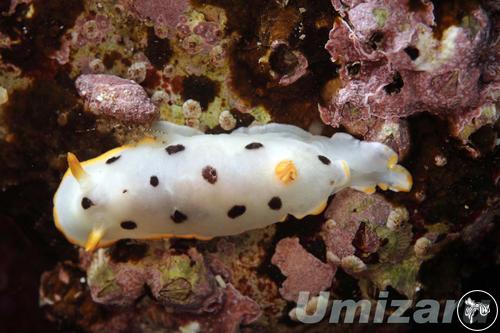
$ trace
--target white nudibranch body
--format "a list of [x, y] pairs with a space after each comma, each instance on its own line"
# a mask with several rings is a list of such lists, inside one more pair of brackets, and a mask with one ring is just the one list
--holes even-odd
[[362, 142], [345, 133], [337, 133], [331, 138], [316, 136], [291, 125], [272, 124], [238, 129], [229, 134], [207, 135], [191, 128], [158, 121], [153, 128], [153, 137], [132, 145], [122, 146], [93, 159], [80, 164], [74, 155], [68, 154], [69, 167], [54, 197], [54, 218], [57, 226], [70, 241], [91, 250], [125, 238], [138, 239], [151, 239], [167, 237], [178, 237], [203, 239], [241, 233], [252, 229], [261, 228], [285, 219], [288, 214], [300, 218], [309, 214], [320, 214], [325, 207], [329, 196], [348, 186], [372, 194], [377, 186], [395, 191], [409, 191], [412, 185], [411, 177], [407, 170], [397, 164], [397, 154], [384, 144], [373, 142]]

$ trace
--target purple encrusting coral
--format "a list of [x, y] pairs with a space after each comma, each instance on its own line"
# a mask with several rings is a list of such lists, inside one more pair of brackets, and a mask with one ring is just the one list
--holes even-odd
[[[414, 9], [414, 1], [333, 1], [334, 8], [342, 14], [335, 22], [326, 46], [334, 61], [341, 65], [338, 88], [327, 105], [320, 108], [322, 118], [325, 122], [334, 126], [349, 124], [374, 117], [386, 119], [405, 117], [415, 113], [427, 111], [448, 119], [460, 130], [469, 121], [480, 114], [479, 107], [495, 103], [500, 91], [500, 84], [497, 65], [482, 61], [485, 56], [488, 60], [498, 54], [498, 31], [491, 30], [491, 22], [486, 12], [478, 5], [469, 5], [462, 9], [466, 12], [459, 18], [457, 24], [446, 27], [436, 27], [435, 6], [432, 2], [422, 2]], [[498, 74], [492, 76], [492, 71]]]
[[[100, 250], [92, 256], [82, 252], [81, 265], [87, 272], [88, 283], [93, 300], [101, 304], [112, 305], [130, 306], [146, 294], [146, 288], [149, 289], [154, 300], [174, 313], [179, 326], [195, 321], [205, 332], [231, 333], [236, 331], [241, 323], [248, 324], [256, 320], [261, 314], [260, 306], [248, 297], [242, 295], [231, 283], [230, 271], [214, 256], [204, 256], [194, 248], [189, 248], [185, 254], [177, 253], [166, 247], [164, 241], [153, 241], [146, 243], [126, 242], [118, 245], [112, 250]], [[139, 253], [140, 258], [124, 259], [122, 252], [135, 252]]]
[[[279, 241], [276, 247], [276, 250], [271, 260], [272, 263], [278, 267], [287, 278], [280, 289], [280, 293], [283, 298], [289, 301], [297, 301], [299, 292], [304, 291], [309, 291], [312, 295], [316, 295], [321, 291], [330, 287], [335, 271], [334, 267], [322, 262], [304, 249], [300, 244], [298, 238], [286, 238]], [[307, 283], [303, 280], [307, 275]]]
[[61, 45], [60, 49], [52, 53], [50, 57], [56, 60], [59, 64], [63, 65], [69, 63], [71, 59], [71, 53], [85, 46], [91, 47], [104, 42], [111, 34], [113, 28], [108, 16], [101, 14], [96, 14], [98, 15], [80, 16], [76, 19], [73, 31], [69, 34], [64, 35], [61, 39]]
[[[240, 325], [247, 325], [256, 321], [261, 315], [261, 310], [259, 305], [250, 298], [241, 294], [230, 282], [225, 288], [225, 300], [221, 309], [217, 315], [206, 316], [199, 320], [200, 332], [215, 333], [237, 333], [240, 329]], [[196, 317], [188, 317], [186, 317], [196, 321]]]
[[82, 75], [76, 80], [75, 85], [80, 95], [84, 100], [89, 111], [95, 114], [120, 121], [125, 123], [136, 124], [142, 124], [149, 123], [158, 118], [159, 116], [155, 106], [150, 100], [143, 88], [132, 80], [127, 80], [113, 75], [95, 74], [90, 74], [86, 75]]
[[[246, 325], [256, 321], [261, 315], [260, 306], [250, 298], [243, 295], [229, 282], [215, 282], [209, 263], [194, 249], [189, 250], [190, 255], [168, 254], [159, 247], [162, 242], [150, 243], [155, 254], [150, 254], [141, 261], [121, 258], [110, 258], [110, 253], [100, 252], [95, 259], [87, 255], [82, 256], [80, 265], [89, 270], [88, 276], [91, 292], [85, 287], [86, 280], [78, 266], [69, 263], [59, 264], [53, 270], [45, 272], [41, 278], [40, 302], [42, 306], [49, 306], [53, 316], [71, 315], [78, 318], [78, 324], [84, 326], [88, 332], [144, 332], [160, 328], [168, 331], [195, 332], [236, 333], [241, 324]], [[145, 293], [144, 286], [139, 284], [148, 275], [147, 270], [156, 270], [162, 274], [171, 276], [170, 283], [164, 283], [165, 293], [178, 298], [178, 300], [192, 300], [201, 295], [199, 289], [190, 289], [189, 282], [206, 279], [209, 273], [211, 285], [210, 290], [217, 289], [217, 297], [207, 295], [206, 300], [212, 299], [214, 306], [204, 311], [192, 303], [190, 308], [183, 308], [173, 304], [169, 306], [153, 302]], [[100, 280], [101, 287], [106, 286], [97, 293], [116, 295], [114, 299], [95, 299], [102, 296], [96, 295], [95, 279]], [[88, 268], [90, 259], [94, 266], [96, 260], [106, 261], [99, 263], [101, 272], [94, 276], [94, 268]], [[190, 261], [194, 257], [196, 261], [192, 270], [196, 271], [198, 265], [202, 264], [204, 272], [189, 271]], [[151, 257], [156, 258], [156, 268], [146, 266], [153, 263]], [[145, 244], [128, 244], [127, 246], [142, 248]], [[103, 311], [107, 307], [106, 316], [96, 316], [98, 312]], [[174, 281], [185, 280], [184, 288]], [[131, 290], [143, 290], [132, 297]], [[143, 296], [140, 301], [132, 302], [138, 296]], [[188, 270], [179, 270], [179, 263]], [[92, 299], [104, 305], [93, 304]], [[111, 305], [122, 305], [119, 307], [108, 307]], [[162, 263], [164, 258], [171, 258]], [[130, 272], [135, 266], [135, 273]], [[121, 302], [115, 302], [121, 298]]]
[[151, 20], [155, 26], [155, 31], [160, 38], [173, 37], [172, 33], [179, 22], [181, 16], [188, 8], [188, 1], [184, 0], [121, 0], [125, 7], [129, 9], [131, 12], [136, 14], [139, 18]]
[[[375, 231], [376, 227], [383, 227], [389, 222], [389, 218], [393, 213], [393, 218], [396, 218], [397, 210], [382, 195], [378, 194], [368, 195], [351, 189], [347, 189], [338, 193], [326, 211], [324, 216], [329, 220], [323, 225], [322, 234], [328, 252], [341, 260], [346, 257], [355, 254], [357, 250], [367, 254], [375, 253], [379, 248], [379, 238]], [[407, 214], [402, 213], [396, 224], [399, 225], [408, 218]]]
[[[217, 284], [214, 274], [209, 266], [209, 262], [198, 252], [194, 248], [189, 250], [187, 254], [173, 254], [162, 247], [163, 242], [152, 242], [149, 246], [129, 244], [123, 246], [142, 248], [146, 251], [143, 259], [136, 263], [127, 261], [123, 262], [118, 258], [113, 258], [113, 253], [107, 253], [101, 249], [91, 259], [91, 263], [85, 265], [88, 272], [88, 282], [92, 297], [97, 302], [110, 305], [127, 305], [131, 304], [146, 292], [145, 287], [149, 288], [153, 297], [164, 306], [172, 307], [174, 311], [199, 313], [212, 312], [218, 311], [223, 301], [223, 291]], [[84, 256], [83, 261], [87, 261]]]

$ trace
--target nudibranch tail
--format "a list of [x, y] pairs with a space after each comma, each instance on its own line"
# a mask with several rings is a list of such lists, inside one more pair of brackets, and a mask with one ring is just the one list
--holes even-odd
[[384, 191], [389, 189], [396, 192], [408, 192], [411, 190], [413, 183], [411, 175], [403, 166], [396, 164], [384, 171], [367, 174], [359, 174], [352, 183], [351, 187], [369, 194], [375, 193], [377, 186]]
[[350, 135], [343, 133], [336, 133], [329, 139], [320, 138], [316, 144], [318, 145], [333, 158], [345, 160], [351, 171], [350, 187], [364, 192], [370, 194], [375, 192], [377, 186], [383, 190], [402, 191], [407, 192], [411, 190], [412, 184], [412, 179], [410, 174], [405, 168], [398, 164], [398, 156], [392, 149], [385, 145], [377, 142], [373, 142], [359, 141]]
[[389, 189], [396, 192], [400, 191], [405, 192], [409, 192], [411, 189], [413, 184], [413, 180], [411, 175], [407, 169], [400, 165], [394, 165], [388, 173], [388, 179]]

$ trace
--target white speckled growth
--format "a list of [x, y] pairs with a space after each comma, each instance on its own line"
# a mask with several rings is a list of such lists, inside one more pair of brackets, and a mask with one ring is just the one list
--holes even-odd
[[[320, 213], [330, 195], [346, 187], [352, 187], [370, 192], [378, 185], [383, 188], [407, 191], [411, 188], [411, 178], [405, 169], [397, 164], [397, 156], [391, 149], [380, 143], [362, 142], [342, 132], [330, 138], [312, 135], [294, 126], [275, 124], [239, 129], [230, 134], [206, 135], [193, 129], [160, 121], [154, 128], [155, 140], [146, 140], [136, 145], [120, 147], [82, 165], [87, 176], [83, 187], [68, 170], [54, 198], [54, 212], [57, 225], [72, 242], [85, 246], [92, 230], [103, 230], [98, 245], [103, 246], [123, 238], [147, 239], [172, 236], [201, 238], [236, 234], [252, 229], [261, 228], [284, 219], [289, 214], [299, 217], [313, 213]], [[281, 181], [276, 173], [276, 166], [282, 161], [292, 161], [296, 171], [296, 178], [288, 183]], [[212, 173], [202, 172], [207, 166], [212, 168]], [[83, 197], [88, 202], [82, 204]]]

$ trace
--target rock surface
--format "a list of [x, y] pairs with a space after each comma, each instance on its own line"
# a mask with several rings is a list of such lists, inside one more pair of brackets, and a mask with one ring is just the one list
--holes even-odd
[[133, 81], [124, 79], [113, 75], [95, 74], [82, 75], [76, 80], [75, 85], [80, 95], [84, 100], [85, 104], [89, 111], [97, 115], [114, 119], [129, 124], [143, 124], [150, 123], [159, 117], [158, 113], [155, 106], [150, 100], [143, 88]]

